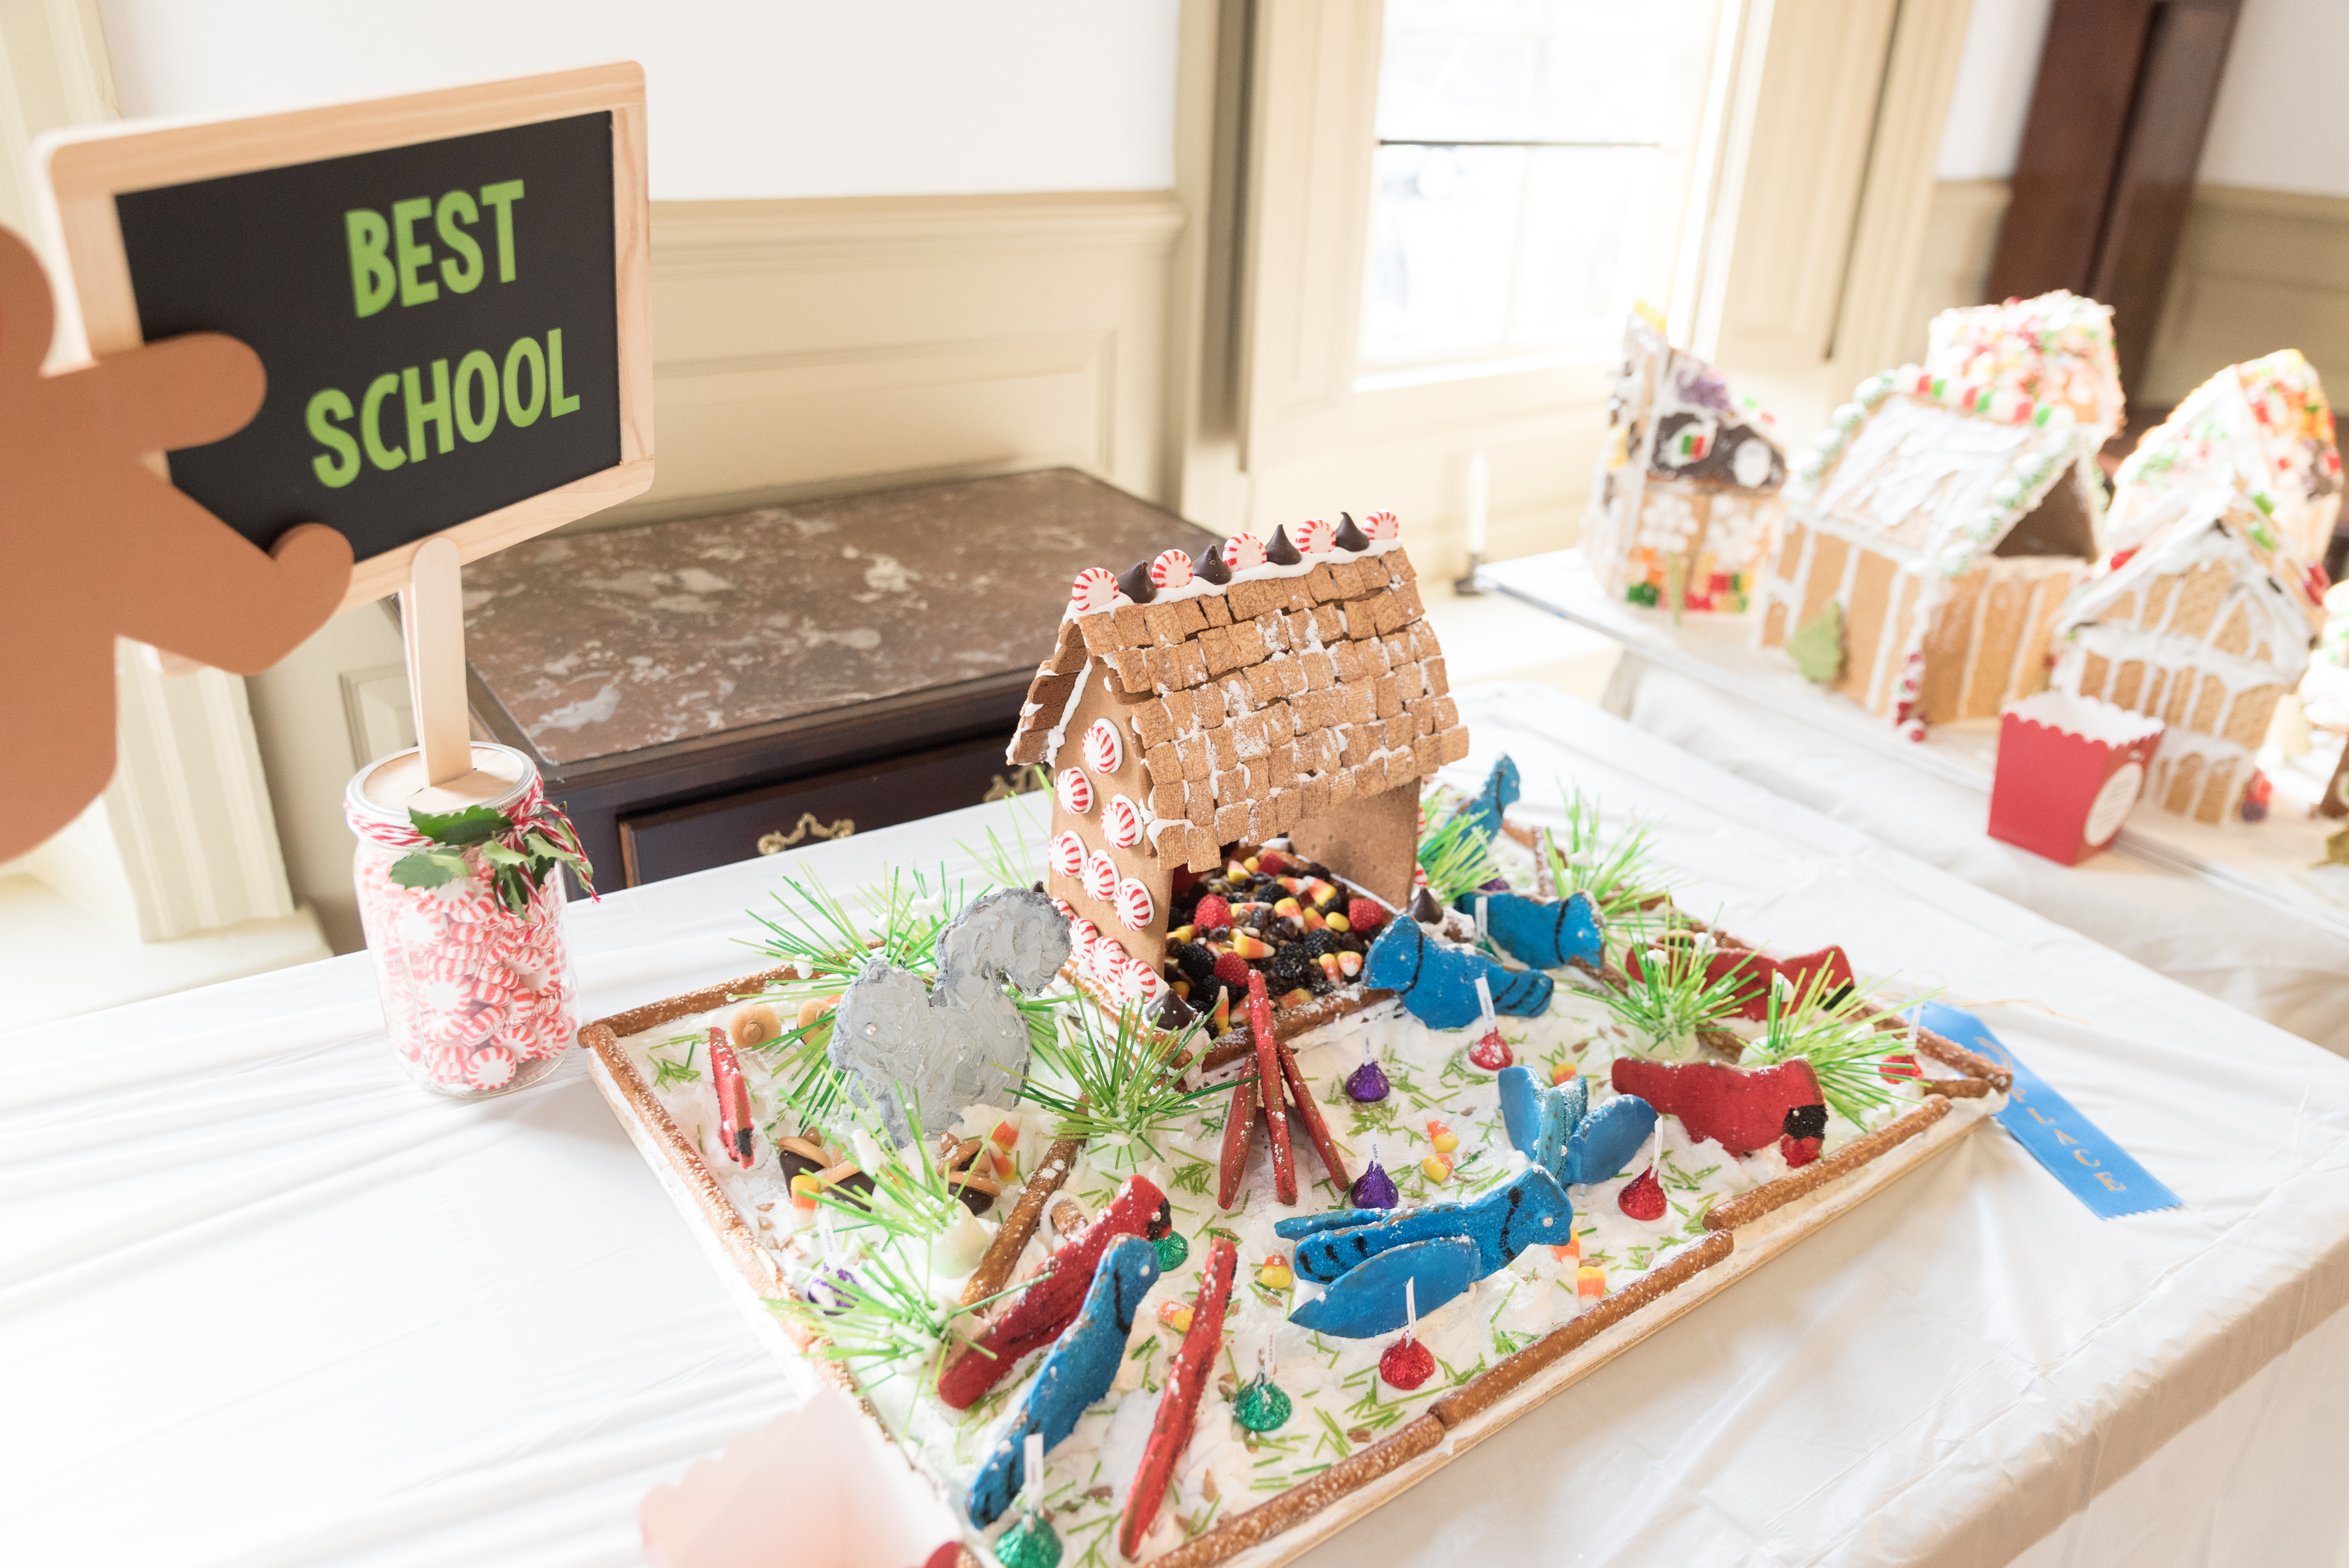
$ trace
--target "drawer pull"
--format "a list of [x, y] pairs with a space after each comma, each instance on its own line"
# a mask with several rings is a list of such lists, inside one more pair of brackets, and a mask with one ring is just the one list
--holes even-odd
[[757, 839], [757, 850], [762, 856], [777, 855], [811, 838], [837, 839], [854, 836], [856, 824], [850, 818], [836, 819], [828, 826], [822, 823], [811, 813], [802, 813], [793, 830], [788, 836], [779, 831], [769, 831]]

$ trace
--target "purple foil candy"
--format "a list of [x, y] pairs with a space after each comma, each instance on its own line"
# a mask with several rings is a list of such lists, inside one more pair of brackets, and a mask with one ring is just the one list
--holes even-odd
[[1346, 1080], [1346, 1093], [1357, 1103], [1375, 1103], [1384, 1100], [1391, 1092], [1390, 1083], [1380, 1064], [1373, 1060], [1365, 1060]]
[[1394, 1180], [1374, 1158], [1363, 1173], [1353, 1184], [1349, 1197], [1352, 1206], [1358, 1209], [1392, 1210], [1399, 1205], [1399, 1192]]
[[806, 1293], [808, 1298], [824, 1316], [835, 1318], [846, 1315], [857, 1300], [854, 1278], [847, 1269], [839, 1267], [827, 1268], [820, 1267], [810, 1279]]

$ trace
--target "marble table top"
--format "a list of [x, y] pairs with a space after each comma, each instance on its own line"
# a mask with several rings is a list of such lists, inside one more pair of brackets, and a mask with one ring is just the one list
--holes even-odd
[[1050, 652], [1072, 577], [1089, 565], [1121, 571], [1171, 546], [1195, 554], [1216, 535], [1089, 475], [1063, 468], [903, 489], [528, 541], [465, 567], [467, 650], [475, 671], [548, 763], [560, 766], [1032, 668]]

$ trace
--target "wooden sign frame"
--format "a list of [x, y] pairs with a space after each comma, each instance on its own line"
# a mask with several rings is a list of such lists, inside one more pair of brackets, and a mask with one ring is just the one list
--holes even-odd
[[[42, 137], [34, 152], [39, 189], [71, 286], [59, 301], [60, 348], [68, 358], [106, 358], [143, 343], [128, 256], [114, 198], [120, 194], [308, 163], [598, 112], [611, 113], [620, 452], [617, 464], [437, 531], [429, 537], [452, 539], [463, 562], [476, 559], [640, 493], [651, 485], [654, 472], [645, 86], [641, 67], [625, 62], [473, 86], [257, 116], [79, 128]], [[409, 587], [411, 561], [428, 540], [419, 539], [356, 563], [340, 611]]]

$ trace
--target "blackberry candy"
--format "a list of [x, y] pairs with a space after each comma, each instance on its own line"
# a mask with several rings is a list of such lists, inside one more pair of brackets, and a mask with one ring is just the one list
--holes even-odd
[[1215, 976], [1216, 954], [1206, 945], [1198, 942], [1186, 942], [1176, 945], [1173, 952], [1173, 957], [1185, 976], [1195, 987], [1203, 987]]

